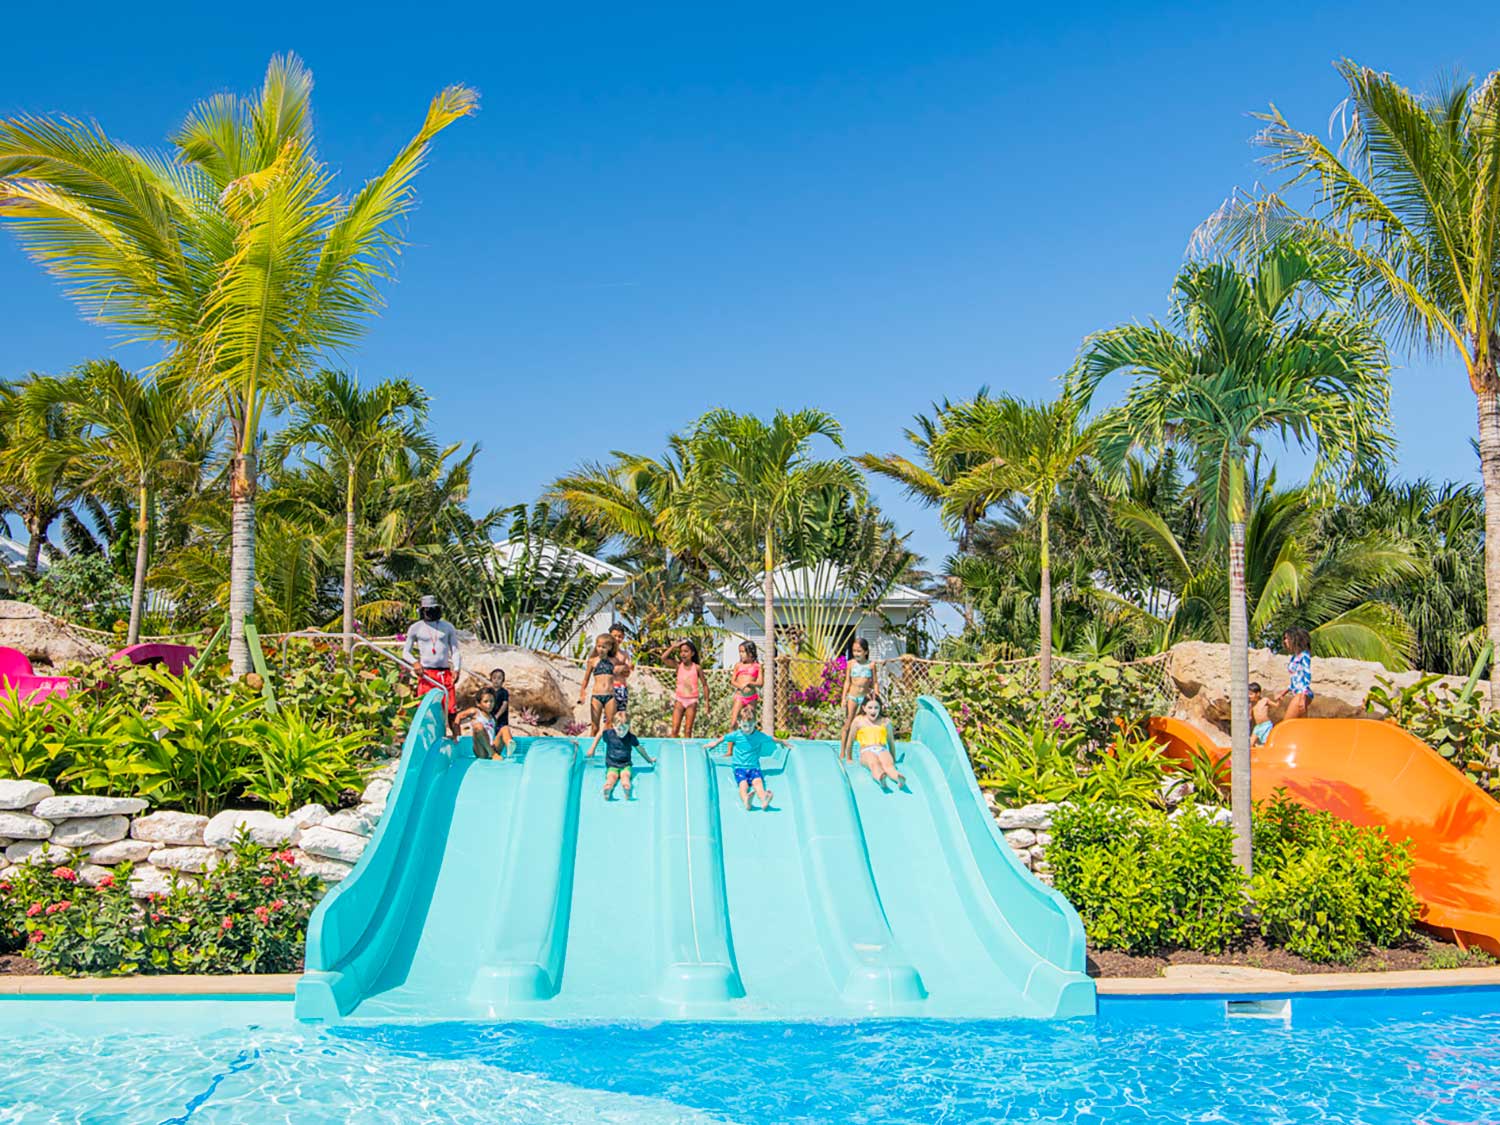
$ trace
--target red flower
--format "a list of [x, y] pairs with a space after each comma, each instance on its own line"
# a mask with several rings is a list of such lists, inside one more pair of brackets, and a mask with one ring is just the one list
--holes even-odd
[[150, 915], [150, 920], [154, 923], [159, 923], [162, 916], [156, 912], [152, 912]]
[[0, 881], [0, 892], [7, 892], [12, 889], [12, 885], [8, 882]]
[[75, 871], [69, 867], [65, 866], [60, 866], [53, 869], [51, 873], [54, 877], [70, 882], [76, 881], [77, 875]]
[[227, 916], [222, 919], [221, 925], [222, 929], [226, 931], [233, 929], [233, 919]]
[[285, 901], [282, 899], [276, 899], [270, 903], [269, 909], [272, 911], [278, 911], [285, 907]]
[[34, 917], [42, 912], [44, 908], [42, 903], [35, 903], [27, 909], [26, 914], [27, 917]]
[[29, 934], [31, 943], [39, 943], [44, 939], [45, 935], [44, 931], [37, 930], [39, 931], [33, 931]]
[[113, 875], [106, 875], [99, 880], [96, 887], [101, 890], [111, 888], [115, 885], [115, 881]]
[[269, 918], [269, 910], [264, 906], [257, 906], [254, 911], [256, 918], [263, 924], [267, 922]]
[[296, 861], [296, 856], [294, 852], [289, 849], [278, 852], [275, 858], [286, 864], [294, 864]]
[[46, 914], [49, 916], [66, 910], [71, 906], [71, 902], [67, 900], [62, 901], [51, 905], [46, 908]]
[[153, 892], [148, 895], [148, 902], [153, 903], [157, 903], [162, 896], [158, 893]]

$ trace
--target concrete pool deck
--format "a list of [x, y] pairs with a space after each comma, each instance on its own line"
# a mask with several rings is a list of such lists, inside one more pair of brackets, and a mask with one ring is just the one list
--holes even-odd
[[[1500, 987], [1500, 967], [1356, 973], [1296, 974], [1239, 966], [1173, 965], [1159, 978], [1096, 978], [1099, 996], [1169, 996], [1400, 990], [1471, 987]], [[162, 998], [205, 997], [291, 998], [301, 974], [282, 974], [209, 976], [197, 975], [165, 975], [138, 977], [74, 978], [33, 975], [0, 975], [0, 999], [30, 997]]]

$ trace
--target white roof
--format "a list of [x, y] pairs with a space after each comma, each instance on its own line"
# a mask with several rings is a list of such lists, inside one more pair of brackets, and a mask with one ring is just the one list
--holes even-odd
[[[819, 601], [845, 603], [857, 600], [857, 591], [846, 590], [843, 585], [843, 570], [831, 562], [823, 562], [811, 567], [778, 567], [772, 573], [773, 603], [785, 604], [806, 601]], [[895, 582], [886, 590], [878, 604], [883, 609], [923, 607], [932, 601], [930, 596], [910, 586]], [[715, 591], [705, 602], [710, 607], [741, 604], [755, 595], [737, 597], [722, 591]], [[753, 589], [760, 590], [764, 580], [757, 576]]]
[[[24, 567], [27, 553], [27, 545], [16, 540], [0, 535], [0, 561], [6, 568], [15, 568]], [[48, 563], [48, 559], [52, 552], [47, 544], [44, 543], [39, 561], [39, 569], [46, 570]]]
[[[603, 580], [603, 588], [621, 588], [630, 581], [631, 575], [626, 571], [586, 553], [546, 542], [540, 549], [540, 567], [545, 567], [549, 572], [558, 565], [569, 571], [581, 570]], [[523, 541], [509, 540], [494, 542], [493, 547], [497, 559], [503, 568], [508, 568], [527, 547]]]

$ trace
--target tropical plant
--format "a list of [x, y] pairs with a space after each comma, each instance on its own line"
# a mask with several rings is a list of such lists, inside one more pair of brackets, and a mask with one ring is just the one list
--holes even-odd
[[[1430, 94], [1417, 95], [1386, 74], [1345, 59], [1336, 64], [1349, 92], [1335, 120], [1343, 127], [1335, 147], [1317, 135], [1296, 130], [1275, 105], [1264, 116], [1260, 142], [1270, 150], [1269, 164], [1285, 177], [1287, 188], [1312, 187], [1305, 213], [1274, 192], [1249, 202], [1234, 201], [1210, 222], [1205, 234], [1216, 241], [1254, 247], [1290, 238], [1314, 246], [1344, 263], [1373, 313], [1401, 339], [1435, 352], [1456, 349], [1477, 402], [1479, 446], [1485, 501], [1484, 555], [1489, 640], [1500, 645], [1500, 127], [1500, 72], [1492, 72], [1477, 87], [1472, 80], [1447, 82]], [[1492, 668], [1491, 697], [1500, 703], [1500, 668]]]
[[324, 370], [311, 378], [297, 382], [292, 392], [292, 418], [271, 446], [274, 459], [282, 461], [293, 451], [318, 454], [321, 469], [340, 479], [344, 510], [342, 620], [345, 653], [352, 652], [354, 643], [356, 584], [355, 565], [359, 499], [378, 470], [405, 456], [430, 457], [437, 453], [434, 444], [423, 428], [428, 401], [424, 391], [406, 379], [387, 380], [365, 391], [356, 378], [344, 372]]
[[1049, 520], [1056, 493], [1076, 464], [1092, 452], [1098, 424], [1081, 424], [1079, 400], [1066, 393], [1051, 403], [1029, 403], [1009, 396], [978, 398], [951, 408], [944, 431], [933, 440], [933, 452], [941, 462], [963, 457], [968, 465], [946, 488], [942, 509], [945, 520], [954, 525], [1012, 495], [1024, 497], [1037, 521], [1040, 546], [1039, 632], [1041, 689], [1044, 695], [1050, 690], [1052, 673], [1052, 603]]
[[1436, 675], [1427, 675], [1402, 688], [1387, 679], [1378, 676], [1365, 701], [1366, 710], [1385, 718], [1425, 742], [1472, 780], [1490, 789], [1493, 776], [1500, 767], [1500, 713], [1487, 707], [1471, 681], [1465, 689], [1456, 691]]
[[461, 86], [448, 87], [432, 101], [423, 125], [387, 168], [348, 198], [331, 194], [332, 174], [316, 155], [312, 140], [311, 76], [294, 56], [273, 58], [258, 98], [215, 96], [195, 106], [163, 155], [111, 141], [97, 126], [66, 118], [13, 117], [0, 123], [0, 218], [10, 220], [31, 257], [61, 281], [90, 315], [164, 347], [163, 374], [188, 380], [195, 394], [221, 403], [231, 430], [232, 569], [229, 591], [232, 666], [238, 675], [250, 668], [243, 623], [253, 614], [255, 583], [255, 502], [262, 421], [320, 354], [356, 339], [391, 271], [400, 242], [397, 229], [414, 204], [413, 183], [437, 133], [476, 109], [476, 94]]
[[971, 735], [968, 741], [969, 752], [980, 774], [980, 783], [994, 792], [997, 799], [1011, 805], [1069, 800], [1078, 792], [1080, 784], [1077, 754], [1083, 736], [1047, 719], [1034, 719], [1025, 726], [1004, 722], [985, 727]]
[[1088, 338], [1074, 374], [1074, 383], [1085, 402], [1113, 372], [1128, 371], [1136, 375], [1123, 403], [1100, 419], [1098, 455], [1106, 467], [1122, 466], [1133, 448], [1163, 449], [1180, 443], [1192, 451], [1210, 522], [1211, 541], [1228, 546], [1233, 808], [1238, 862], [1248, 874], [1251, 865], [1248, 676], [1249, 635], [1245, 583], [1245, 529], [1249, 514], [1247, 462], [1266, 434], [1315, 451], [1311, 488], [1318, 494], [1374, 468], [1389, 450], [1387, 362], [1383, 346], [1369, 324], [1336, 307], [1313, 313], [1307, 302], [1336, 295], [1338, 280], [1327, 260], [1289, 242], [1268, 250], [1243, 271], [1231, 262], [1192, 263], [1183, 270], [1174, 286], [1173, 329], [1158, 322], [1124, 325]]
[[180, 427], [191, 406], [188, 385], [179, 373], [148, 381], [128, 371], [114, 360], [87, 361], [73, 378], [39, 380], [34, 392], [41, 403], [60, 406], [72, 415], [80, 431], [72, 470], [81, 477], [80, 490], [122, 485], [133, 494], [135, 555], [126, 643], [135, 644], [140, 637], [151, 548], [152, 512], [157, 489], [165, 476], [189, 467], [173, 459], [180, 445]]
[[368, 731], [341, 733], [309, 720], [292, 708], [279, 707], [275, 715], [267, 716], [260, 722], [254, 758], [241, 768], [244, 794], [263, 802], [281, 817], [308, 803], [337, 806], [341, 790], [362, 787], [364, 776], [358, 754], [371, 738]]
[[693, 541], [712, 545], [718, 554], [721, 575], [742, 580], [737, 584], [748, 589], [754, 570], [753, 558], [759, 554], [764, 626], [764, 683], [762, 691], [762, 727], [767, 732], [774, 730], [775, 670], [775, 573], [780, 557], [778, 545], [786, 533], [788, 520], [813, 494], [825, 492], [863, 497], [863, 480], [845, 459], [817, 459], [810, 451], [814, 438], [823, 437], [842, 449], [841, 427], [833, 417], [822, 410], [777, 411], [770, 421], [717, 408], [699, 419], [688, 439], [691, 469], [683, 483], [683, 509]]

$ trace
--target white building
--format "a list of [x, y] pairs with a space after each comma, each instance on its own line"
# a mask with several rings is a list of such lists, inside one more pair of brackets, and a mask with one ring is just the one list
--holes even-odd
[[[796, 634], [814, 630], [833, 635], [833, 648], [846, 656], [855, 637], [867, 640], [873, 660], [895, 659], [906, 651], [900, 632], [914, 618], [930, 609], [932, 599], [921, 591], [898, 583], [888, 588], [875, 608], [861, 608], [859, 592], [846, 588], [843, 572], [831, 563], [823, 563], [813, 567], [782, 567], [773, 572], [773, 608], [778, 636], [789, 639], [779, 647], [783, 656], [796, 652]], [[719, 662], [727, 668], [738, 662], [738, 644], [747, 639], [762, 647], [764, 639], [763, 603], [757, 589], [735, 597], [721, 592], [707, 598], [707, 608], [724, 630]]]
[[[630, 574], [624, 570], [588, 554], [569, 548], [548, 544], [541, 547], [540, 560], [533, 564], [540, 574], [549, 575], [559, 568], [567, 575], [582, 571], [602, 580], [574, 631], [561, 646], [562, 652], [570, 654], [588, 639], [608, 631], [617, 616], [617, 599], [630, 581]], [[493, 544], [497, 564], [507, 571], [527, 546], [523, 541], [499, 541]]]
[[[24, 573], [27, 553], [27, 544], [0, 534], [0, 591], [8, 592], [15, 589], [16, 580]], [[50, 557], [54, 554], [49, 544], [44, 544], [40, 556], [38, 566], [39, 572], [45, 572], [48, 568]]]

